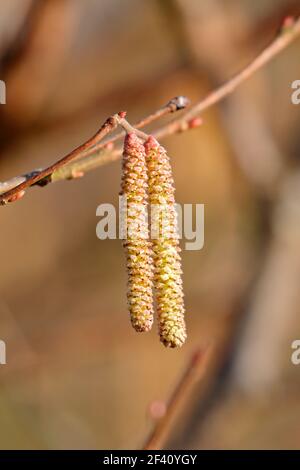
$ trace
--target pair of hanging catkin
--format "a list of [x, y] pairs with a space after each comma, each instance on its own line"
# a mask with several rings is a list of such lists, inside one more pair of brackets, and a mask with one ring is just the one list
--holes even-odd
[[[152, 135], [144, 143], [134, 132], [126, 133], [124, 145], [121, 195], [126, 199], [127, 236], [124, 241], [124, 246], [126, 253], [128, 276], [128, 287], [127, 296], [131, 322], [136, 331], [149, 331], [153, 323], [153, 286], [154, 290], [160, 339], [165, 346], [174, 348], [184, 344], [186, 337], [180, 253], [174, 191], [174, 183], [169, 159], [165, 150]], [[147, 213], [150, 204], [151, 210], [150, 234]]]

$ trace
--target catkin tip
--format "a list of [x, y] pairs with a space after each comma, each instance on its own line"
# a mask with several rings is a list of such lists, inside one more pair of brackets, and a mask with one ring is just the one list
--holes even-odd
[[160, 145], [158, 141], [156, 140], [154, 136], [150, 135], [147, 140], [146, 140], [144, 144], [146, 153], [147, 154], [152, 150], [159, 149]]

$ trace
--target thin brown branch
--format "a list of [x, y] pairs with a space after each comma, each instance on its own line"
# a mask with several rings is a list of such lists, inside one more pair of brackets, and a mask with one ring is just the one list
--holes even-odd
[[108, 118], [96, 134], [87, 141], [53, 164], [46, 168], [40, 171], [36, 172], [32, 172], [31, 176], [24, 181], [0, 196], [0, 202], [2, 205], [7, 203], [10, 199], [14, 199], [17, 193], [21, 192], [25, 190], [32, 185], [36, 184], [40, 181], [45, 179], [54, 172], [63, 166], [73, 161], [80, 155], [86, 151], [100, 141], [109, 133], [115, 129], [118, 124], [118, 114]]
[[[9, 202], [12, 202], [18, 199], [18, 195], [23, 195], [25, 189], [37, 184], [43, 186], [51, 182], [67, 179], [71, 179], [82, 175], [86, 172], [108, 162], [118, 158], [122, 153], [121, 149], [115, 151], [113, 148], [115, 142], [123, 137], [123, 132], [120, 132], [108, 141], [102, 142], [106, 135], [113, 130], [120, 122], [115, 118], [123, 116], [127, 113], [121, 112], [119, 114], [107, 119], [107, 120], [98, 132], [90, 139], [54, 164], [42, 170], [34, 170], [27, 174], [13, 178], [7, 182], [0, 183], [0, 204], [4, 205]], [[182, 109], [189, 105], [189, 99], [183, 96], [178, 96], [169, 101], [168, 103], [158, 110], [144, 118], [134, 125], [135, 129], [139, 129], [159, 119], [168, 114]]]
[[267, 47], [247, 66], [240, 72], [231, 79], [215, 90], [211, 92], [208, 96], [191, 107], [185, 112], [184, 112], [180, 118], [173, 121], [159, 130], [156, 135], [159, 139], [175, 133], [181, 130], [184, 131], [189, 127], [188, 123], [201, 114], [206, 110], [221, 101], [232, 93], [238, 86], [244, 82], [281, 52], [300, 36], [300, 18], [288, 27], [283, 27], [281, 34]]
[[[17, 198], [18, 194], [34, 184], [42, 185], [54, 181], [71, 178], [78, 173], [80, 175], [90, 170], [117, 159], [121, 156], [122, 149], [114, 147], [114, 143], [123, 137], [123, 133], [118, 134], [110, 140], [102, 142], [103, 137], [108, 133], [104, 131], [105, 135], [97, 134], [86, 143], [74, 150], [68, 155], [44, 170], [33, 172], [23, 176], [24, 181], [12, 188], [13, 181], [21, 181], [17, 179], [13, 179], [8, 182], [0, 184], [0, 204], [4, 204]], [[205, 98], [192, 106], [177, 119], [172, 121], [166, 125], [155, 130], [152, 134], [158, 139], [196, 127], [201, 123], [199, 116], [206, 110], [230, 95], [235, 89], [270, 61], [300, 36], [300, 19], [284, 26], [279, 36], [268, 46], [245, 68], [224, 84], [212, 92]], [[169, 113], [187, 107], [187, 98], [179, 97], [173, 99], [165, 106], [136, 124], [135, 128], [141, 128]], [[11, 188], [6, 191], [7, 186]]]
[[[197, 119], [202, 113], [222, 100], [231, 94], [235, 89], [249, 78], [256, 72], [269, 62], [298, 38], [300, 37], [300, 18], [287, 26], [284, 25], [281, 32], [277, 38], [268, 46], [251, 62], [242, 70], [233, 77], [218, 88], [214, 90], [203, 99], [199, 101], [187, 109], [181, 116], [162, 127], [158, 128], [153, 134], [156, 138], [161, 139], [179, 132], [182, 132], [195, 127], [201, 123]], [[142, 125], [134, 127], [144, 127], [143, 121]], [[145, 120], [145, 124], [150, 123]], [[99, 149], [96, 145], [95, 150]], [[113, 160], [117, 157], [114, 155]]]
[[167, 405], [165, 414], [157, 423], [147, 440], [143, 448], [145, 450], [158, 450], [163, 448], [174, 426], [174, 424], [178, 416], [186, 404], [195, 385], [205, 376], [206, 368], [211, 351], [211, 347], [205, 347], [207, 348], [197, 350], [191, 359], [183, 375], [173, 393]]
[[[178, 96], [169, 101], [169, 102], [158, 110], [142, 119], [133, 125], [134, 129], [140, 129], [156, 121], [169, 114], [183, 109], [187, 107], [190, 103], [187, 97], [183, 96]], [[93, 155], [108, 147], [112, 148], [112, 145], [121, 140], [124, 136], [124, 132], [121, 131], [107, 141], [97, 143], [82, 153], [78, 158], [85, 158], [91, 155]]]
[[[143, 128], [152, 123], [171, 113], [184, 109], [189, 106], [190, 103], [187, 97], [183, 96], [178, 96], [171, 99], [168, 103], [158, 110], [144, 118], [132, 126], [136, 129], [140, 129]], [[121, 132], [108, 141], [112, 143], [122, 139], [124, 135], [123, 132]], [[101, 146], [96, 145], [93, 150], [99, 150]]]

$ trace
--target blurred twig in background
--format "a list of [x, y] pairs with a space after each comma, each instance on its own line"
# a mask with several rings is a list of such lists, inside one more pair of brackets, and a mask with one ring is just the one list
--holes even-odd
[[148, 438], [144, 446], [144, 450], [155, 450], [164, 448], [164, 446], [172, 431], [178, 417], [187, 403], [191, 392], [194, 386], [204, 377], [211, 352], [211, 346], [208, 346], [204, 349], [200, 349], [194, 353], [185, 371], [167, 404], [165, 409], [164, 416], [159, 419], [152, 432]]

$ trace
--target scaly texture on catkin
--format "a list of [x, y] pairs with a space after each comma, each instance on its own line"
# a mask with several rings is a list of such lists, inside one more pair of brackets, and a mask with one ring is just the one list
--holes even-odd
[[184, 307], [182, 281], [182, 274], [178, 232], [177, 227], [177, 214], [175, 204], [175, 192], [170, 161], [165, 149], [151, 135], [145, 143], [147, 165], [148, 169], [149, 200], [151, 207], [151, 235], [153, 247], [154, 273], [154, 284], [158, 318], [159, 335], [162, 342], [165, 346], [174, 348], [183, 345], [186, 339], [186, 329], [184, 315]]
[[147, 215], [148, 193], [148, 180], [145, 153], [145, 149], [141, 140], [134, 133], [130, 133], [126, 135], [124, 143], [122, 180], [120, 193], [125, 199], [126, 205], [124, 211], [127, 221], [127, 232], [126, 237], [123, 243], [125, 249], [126, 255], [128, 275], [128, 285], [127, 296], [130, 315], [132, 325], [136, 331], [141, 332], [150, 331], [153, 321], [153, 305], [152, 284], [153, 278], [152, 247], [149, 238], [148, 220]]

